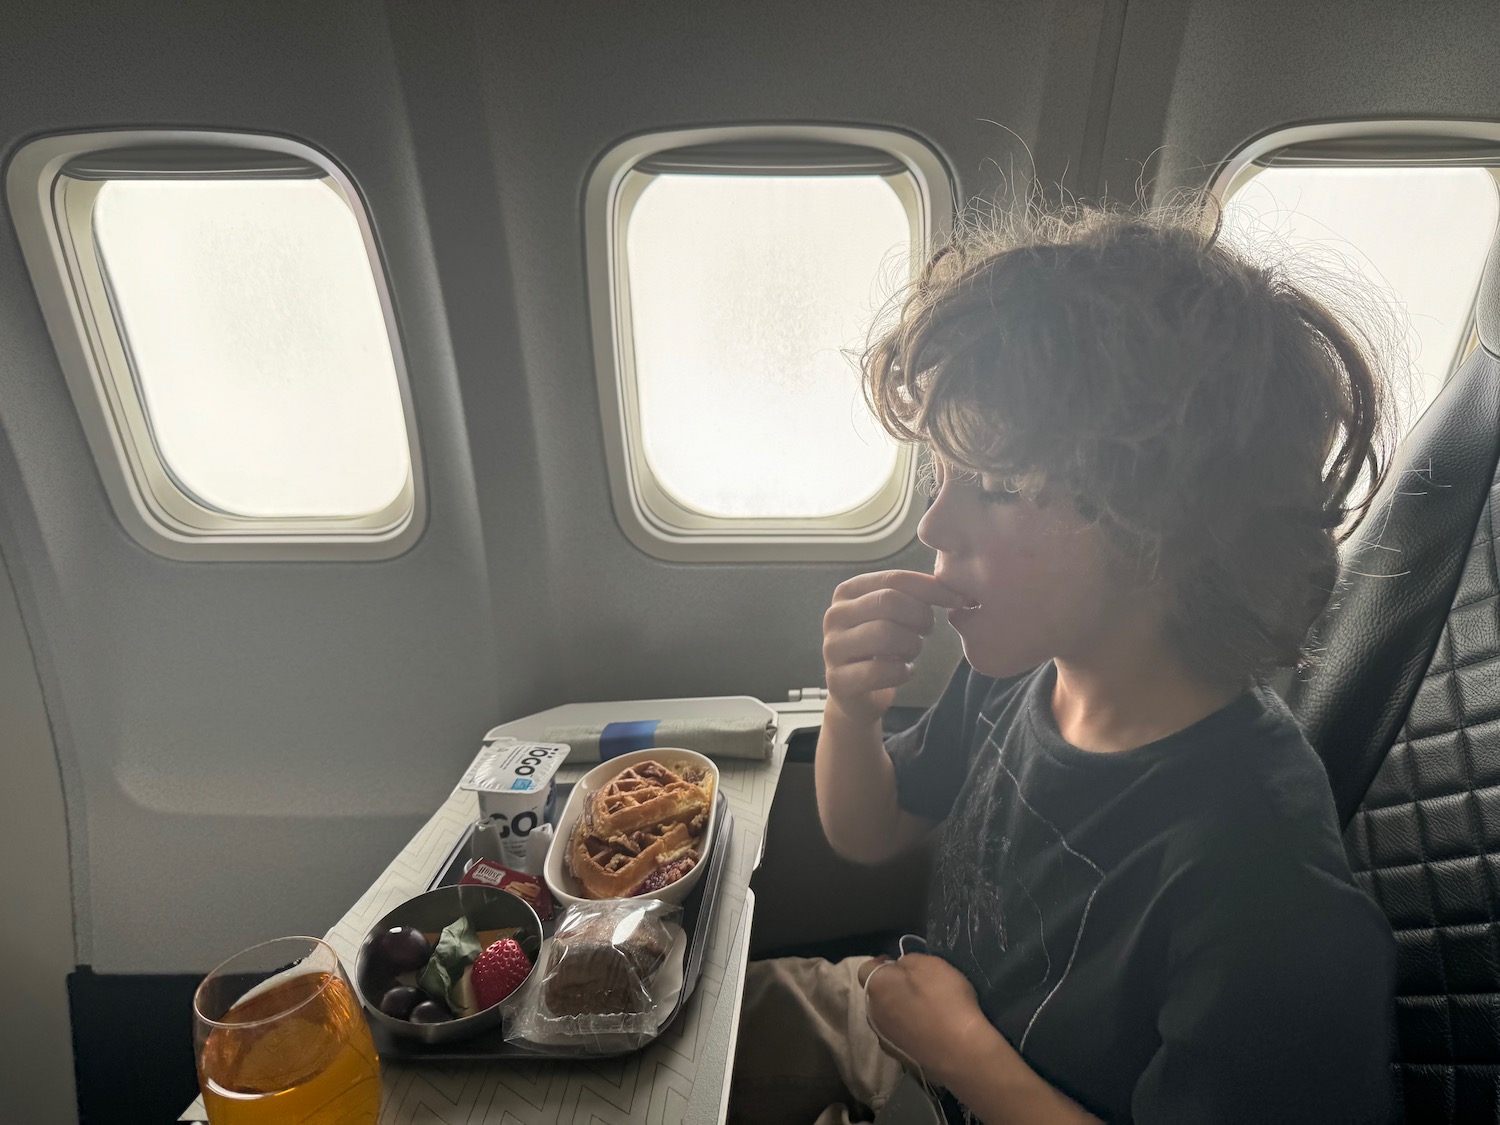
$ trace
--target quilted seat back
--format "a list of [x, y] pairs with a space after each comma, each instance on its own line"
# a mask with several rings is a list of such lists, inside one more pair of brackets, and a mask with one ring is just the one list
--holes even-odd
[[1500, 246], [1499, 242], [1487, 261], [1478, 308], [1480, 343], [1411, 433], [1346, 560], [1341, 588], [1319, 629], [1321, 651], [1312, 672], [1293, 686], [1288, 699], [1328, 768], [1356, 880], [1387, 911], [1399, 944], [1397, 1073], [1407, 1121], [1500, 1123], [1500, 588], [1496, 555], [1500, 508]]

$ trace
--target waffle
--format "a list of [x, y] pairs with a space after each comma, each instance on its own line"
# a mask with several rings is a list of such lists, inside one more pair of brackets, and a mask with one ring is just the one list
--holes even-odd
[[606, 839], [681, 820], [690, 821], [707, 816], [712, 800], [712, 783], [710, 778], [688, 767], [675, 771], [655, 760], [645, 760], [626, 768], [607, 783], [594, 797], [589, 812], [595, 832]]
[[712, 779], [694, 775], [687, 770], [675, 771], [652, 759], [627, 767], [592, 797], [568, 840], [567, 865], [590, 898], [621, 898], [656, 891], [686, 875], [699, 861], [712, 798]]

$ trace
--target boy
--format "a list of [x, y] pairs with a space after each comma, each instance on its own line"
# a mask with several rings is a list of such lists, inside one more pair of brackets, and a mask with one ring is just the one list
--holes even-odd
[[[937, 488], [918, 535], [936, 552], [935, 574], [887, 571], [843, 582], [823, 620], [829, 700], [815, 760], [820, 821], [841, 855], [877, 864], [939, 832], [925, 955], [847, 962], [762, 962], [750, 967], [732, 1121], [808, 1122], [832, 1099], [880, 1108], [905, 1068], [946, 1089], [945, 1112], [986, 1122], [1363, 1122], [1389, 1119], [1395, 943], [1382, 912], [1352, 885], [1324, 769], [1263, 676], [1297, 661], [1308, 627], [1327, 602], [1337, 570], [1336, 528], [1357, 522], [1359, 478], [1379, 482], [1380, 387], [1352, 334], [1318, 303], [1276, 274], [1248, 264], [1188, 223], [1083, 210], [1014, 232], [958, 241], [927, 264], [896, 325], [864, 358], [866, 397], [888, 430], [931, 449]], [[947, 610], [966, 655], [940, 701], [911, 729], [882, 742], [880, 721], [933, 625], [933, 607]], [[835, 1105], [818, 1122], [848, 1120]]]

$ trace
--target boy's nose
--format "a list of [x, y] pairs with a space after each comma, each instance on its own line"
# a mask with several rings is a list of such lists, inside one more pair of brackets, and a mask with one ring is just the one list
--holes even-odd
[[918, 537], [923, 544], [937, 551], [951, 550], [953, 545], [951, 538], [951, 520], [948, 501], [950, 500], [948, 487], [944, 485], [929, 503], [928, 509], [919, 522], [917, 530]]
[[937, 549], [932, 541], [931, 532], [932, 515], [934, 504], [930, 502], [927, 510], [919, 521], [917, 529], [917, 536], [922, 543], [932, 549]]

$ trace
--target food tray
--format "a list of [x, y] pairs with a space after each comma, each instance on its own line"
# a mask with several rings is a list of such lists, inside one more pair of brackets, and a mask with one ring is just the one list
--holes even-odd
[[[708, 866], [701, 882], [683, 902], [681, 924], [687, 936], [682, 991], [675, 1006], [657, 1032], [658, 1036], [674, 1022], [693, 993], [700, 978], [732, 840], [734, 821], [725, 796], [716, 794], [718, 826], [709, 846]], [[381, 1059], [405, 1062], [470, 1060], [492, 1060], [537, 1057], [595, 1059], [634, 1052], [604, 1052], [524, 1045], [505, 1041], [502, 1027], [457, 1042], [429, 1045], [391, 1035], [383, 1029], [372, 1025], [371, 1029]], [[469, 855], [471, 829], [461, 837], [426, 889], [457, 883], [462, 878]], [[556, 808], [563, 808], [573, 785], [560, 783], [556, 787]], [[550, 937], [562, 906], [543, 927], [544, 934]]]

